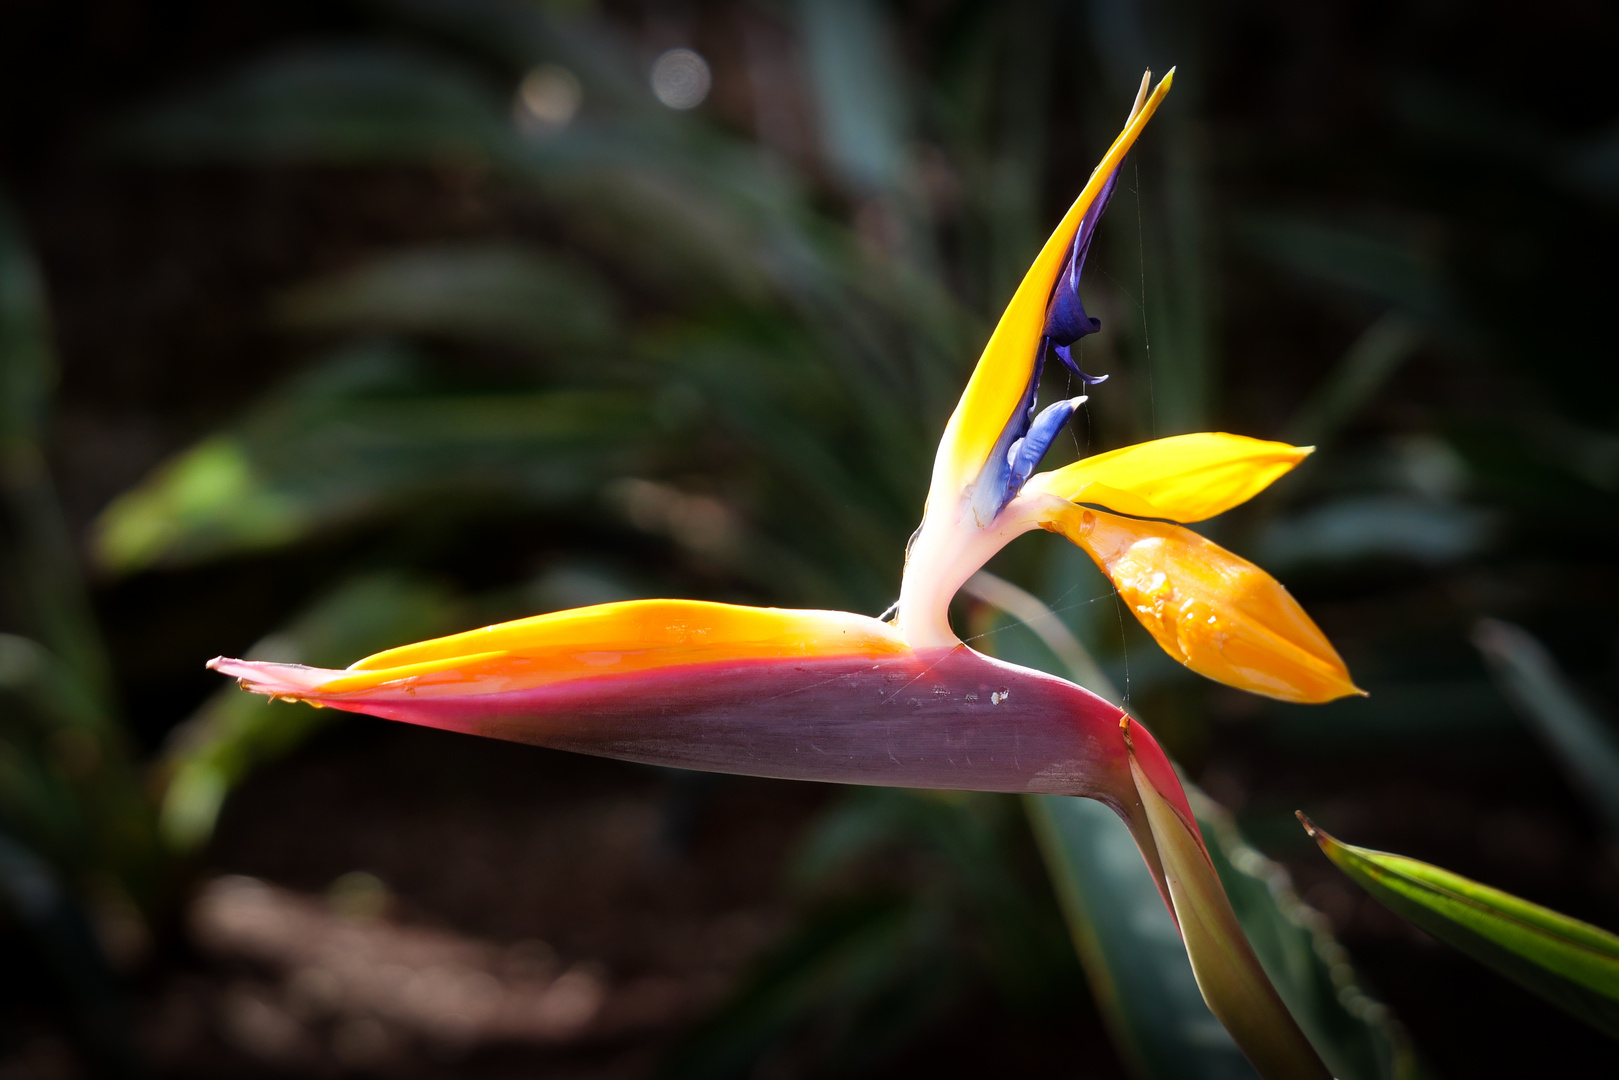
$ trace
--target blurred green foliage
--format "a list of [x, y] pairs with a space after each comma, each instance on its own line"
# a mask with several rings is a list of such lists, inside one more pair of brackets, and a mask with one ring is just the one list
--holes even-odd
[[[1619, 429], [1607, 310], [1619, 177], [1610, 115], [1500, 99], [1434, 73], [1384, 80], [1386, 127], [1366, 140], [1273, 139], [1225, 122], [1206, 74], [1239, 39], [1219, 12], [1152, 0], [958, 2], [910, 8], [858, 0], [742, 5], [744, 87], [700, 110], [672, 112], [650, 94], [636, 31], [595, 5], [487, 0], [378, 0], [353, 8], [364, 32], [276, 52], [133, 114], [106, 137], [108, 150], [145, 168], [417, 168], [522, 210], [510, 235], [443, 240], [376, 254], [287, 290], [270, 307], [309, 362], [113, 501], [92, 529], [97, 568], [113, 577], [264, 564], [315, 565], [286, 624], [251, 627], [256, 655], [331, 663], [440, 630], [553, 606], [660, 591], [874, 612], [894, 598], [905, 540], [919, 518], [932, 446], [989, 327], [1053, 218], [1116, 127], [1143, 67], [1180, 64], [1177, 90], [1128, 167], [1085, 289], [1107, 332], [1088, 341], [1087, 369], [1111, 373], [1062, 456], [1208, 426], [1320, 444], [1299, 473], [1210, 531], [1278, 573], [1322, 619], [1372, 698], [1308, 711], [1250, 702], [1243, 732], [1271, 745], [1408, 751], [1424, 739], [1500, 738], [1513, 731], [1503, 699], [1465, 640], [1481, 614], [1525, 622], [1587, 678], [1613, 634], [1605, 614], [1619, 524]], [[682, 1075], [742, 1072], [816, 1030], [830, 1072], [867, 1067], [980, 981], [1011, 995], [1063, 982], [1038, 873], [1000, 858], [1021, 820], [1003, 799], [942, 800], [861, 793], [825, 821], [804, 858], [828, 872], [901, 847], [929, 865], [927, 888], [806, 889], [806, 924], [670, 1067]], [[116, 716], [110, 675], [41, 454], [53, 366], [37, 278], [9, 219], [0, 264], [0, 374], [6, 562], [15, 634], [0, 638], [2, 828], [91, 907], [155, 906], [171, 867]], [[1188, 765], [1207, 757], [1238, 709], [1150, 647], [1082, 557], [1058, 544], [1027, 542], [1002, 555], [995, 570], [1043, 599]], [[221, 692], [183, 723], [159, 759], [162, 835], [179, 851], [202, 845], [231, 786], [332, 717]], [[1569, 748], [1611, 745], [1613, 730], [1573, 694], [1521, 693], [1549, 667], [1521, 649], [1490, 654], [1512, 701], [1539, 701], [1539, 725], [1598, 807], [1615, 799], [1602, 757]], [[441, 569], [465, 538], [531, 545], [539, 521], [550, 561], [527, 579], [461, 581]], [[1310, 986], [1332, 945], [1297, 910], [1273, 926], [1274, 961]], [[1247, 853], [1253, 881], [1227, 880], [1256, 944], [1293, 901], [1254, 888], [1268, 872]], [[524, 76], [562, 71], [581, 89], [568, 115], [535, 111]], [[1356, 1057], [1357, 1075], [1399, 1075], [1403, 1060], [1391, 1043]], [[1027, 628], [995, 625], [993, 647], [1012, 656]], [[1306, 93], [1316, 77], [1297, 74], [1252, 93]], [[310, 556], [337, 538], [347, 544], [341, 567]], [[1023, 640], [1037, 667], [1062, 662]]]
[[121, 571], [178, 564], [290, 544], [379, 514], [407, 512], [425, 502], [501, 497], [559, 501], [597, 492], [605, 479], [637, 463], [637, 433], [651, 425], [648, 406], [626, 389], [564, 389], [518, 393], [436, 391], [407, 352], [397, 347], [364, 344], [333, 356], [243, 418], [237, 429], [221, 432], [191, 449], [106, 509], [95, 539], [95, 551], [104, 566]]
[[128, 1075], [135, 1068], [120, 1000], [105, 952], [139, 953], [147, 941], [146, 920], [166, 898], [165, 859], [157, 841], [152, 812], [115, 709], [109, 667], [43, 453], [56, 368], [47, 303], [31, 250], [9, 206], [0, 201], [0, 586], [23, 634], [0, 633], [0, 921], [23, 926], [64, 1000], [89, 1059], [106, 1075]]

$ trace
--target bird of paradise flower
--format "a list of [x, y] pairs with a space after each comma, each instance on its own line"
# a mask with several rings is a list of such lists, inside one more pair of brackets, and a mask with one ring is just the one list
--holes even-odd
[[1172, 85], [1173, 69], [1149, 95], [1146, 77], [1126, 125], [1039, 254], [1005, 310], [946, 428], [937, 452], [923, 521], [907, 550], [900, 597], [890, 621], [845, 612], [756, 608], [687, 600], [630, 601], [552, 613], [387, 650], [340, 671], [220, 657], [208, 664], [258, 693], [428, 726], [665, 766], [783, 778], [895, 786], [1084, 796], [1110, 806], [1127, 824], [1178, 926], [1206, 1000], [1263, 1077], [1329, 1076], [1258, 964], [1223, 892], [1174, 768], [1152, 735], [1128, 714], [1073, 683], [983, 656], [960, 641], [949, 624], [949, 602], [969, 577], [1013, 538], [1036, 527], [1061, 534], [1090, 554], [1159, 645], [1190, 669], [1231, 686], [1294, 702], [1322, 702], [1358, 692], [1331, 644], [1284, 588], [1264, 571], [1183, 527], [1239, 505], [1294, 467], [1310, 450], [1218, 432], [1164, 438], [1083, 459], [1053, 472], [1034, 471], [1085, 396], [1058, 402], [1035, 414], [1041, 373], [1049, 362], [1063, 363], [1088, 386], [1103, 380], [1080, 371], [1071, 347], [1100, 324], [1085, 313], [1077, 288], [1096, 226], [1117, 184], [1122, 161]]

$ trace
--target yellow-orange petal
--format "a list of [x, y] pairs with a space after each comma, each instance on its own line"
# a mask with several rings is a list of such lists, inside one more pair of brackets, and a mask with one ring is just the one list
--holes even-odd
[[760, 608], [688, 600], [643, 600], [600, 605], [526, 618], [396, 648], [364, 658], [316, 687], [321, 694], [346, 694], [396, 684], [420, 693], [465, 692], [469, 683], [478, 683], [480, 691], [539, 686], [570, 679], [626, 673], [686, 664], [747, 659], [782, 659], [846, 655], [891, 655], [908, 649], [891, 625], [849, 612]]
[[1048, 493], [1069, 501], [1095, 503], [1124, 514], [1168, 519], [1184, 523], [1205, 520], [1248, 500], [1300, 463], [1314, 449], [1213, 431], [1163, 438], [1088, 457], [1051, 472], [1032, 476], [1024, 491]]
[[977, 477], [1015, 410], [1026, 406], [1023, 399], [1032, 378], [1050, 295], [1076, 231], [1085, 215], [1172, 86], [1173, 68], [1131, 117], [1029, 269], [1003, 313], [946, 428], [936, 456], [929, 498], [936, 507], [950, 505]]
[[1196, 672], [1224, 684], [1286, 701], [1314, 704], [1360, 693], [1331, 643], [1280, 583], [1256, 566], [1180, 526], [1121, 517], [1080, 507], [1058, 506], [1043, 526], [1067, 537], [1087, 552], [1113, 583], [1136, 617], [1168, 654]]

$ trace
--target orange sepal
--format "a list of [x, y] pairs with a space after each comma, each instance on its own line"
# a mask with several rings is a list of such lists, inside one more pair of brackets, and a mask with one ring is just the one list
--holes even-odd
[[1132, 519], [1074, 506], [1056, 508], [1042, 527], [1062, 534], [1086, 551], [1109, 578], [1137, 618], [1167, 653], [1197, 673], [1237, 688], [1290, 702], [1319, 703], [1363, 692], [1352, 683], [1347, 668], [1330, 642], [1281, 584], [1263, 570], [1185, 528], [1160, 522]]

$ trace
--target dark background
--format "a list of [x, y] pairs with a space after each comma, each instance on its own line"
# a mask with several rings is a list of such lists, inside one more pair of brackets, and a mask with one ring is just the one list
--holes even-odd
[[[772, 3], [571, 4], [642, 71], [668, 46], [697, 48], [714, 67], [713, 93], [679, 122], [773, 157], [812, 214], [877, 268], [926, 266], [960, 309], [871, 305], [879, 352], [931, 340], [955, 387], [1012, 283], [1111, 135], [1142, 65], [1179, 64], [1178, 83], [1107, 220], [1086, 288], [1104, 322], [1097, 367], [1112, 373], [1077, 435], [1097, 449], [1199, 427], [1276, 438], [1320, 432], [1317, 459], [1217, 534], [1282, 577], [1334, 638], [1371, 699], [1312, 712], [1279, 708], [1157, 670], [1147, 639], [1064, 601], [1073, 564], [1020, 546], [997, 566], [1060, 608], [1131, 689], [1143, 717], [1319, 909], [1436, 1076], [1609, 1075], [1613, 1043], [1392, 917], [1335, 872], [1290, 822], [1301, 807], [1346, 840], [1424, 858], [1605, 926], [1619, 926], [1619, 868], [1600, 818], [1491, 683], [1469, 636], [1478, 617], [1507, 618], [1536, 634], [1599, 716], [1615, 710], [1619, 424], [1611, 319], [1619, 147], [1613, 69], [1619, 14], [1603, 3], [1006, 5], [943, 0], [876, 5], [911, 107], [899, 181], [863, 178], [823, 146], [799, 9]], [[948, 397], [914, 403], [914, 484], [871, 496], [879, 526], [818, 507], [815, 527], [851, 540], [817, 572], [772, 568], [816, 564], [816, 538], [770, 536], [785, 484], [752, 433], [707, 420], [623, 461], [603, 447], [592, 489], [533, 497], [443, 477], [398, 482], [279, 540], [176, 549], [115, 566], [95, 538], [108, 505], [216, 431], [232, 430], [335, 347], [368, 334], [422, 342], [427, 373], [410, 393], [519, 394], [583, 379], [564, 347], [413, 323], [408, 313], [297, 318], [286, 295], [395, 251], [500, 242], [565, 253], [621, 297], [601, 354], [684, 356], [683, 344], [731, 334], [753, 371], [831, 348], [791, 303], [636, 269], [680, 249], [592, 221], [534, 178], [443, 150], [344, 153], [182, 138], [150, 121], [288, 50], [393, 47], [458, 64], [506, 96], [525, 70], [494, 36], [454, 32], [430, 3], [11, 3], [0, 9], [0, 176], [46, 285], [60, 371], [42, 444], [111, 667], [114, 704], [141, 787], [159, 791], [172, 731], [219, 689], [201, 662], [244, 652], [355, 575], [380, 569], [430, 582], [445, 628], [618, 595], [665, 594], [868, 610], [890, 599]], [[167, 861], [114, 965], [132, 1044], [152, 1075], [649, 1075], [781, 944], [863, 904], [946, 913], [910, 961], [874, 941], [871, 964], [911, 972], [866, 999], [805, 991], [772, 1004], [709, 1074], [1122, 1074], [1075, 963], [1059, 956], [1012, 995], [997, 985], [975, 918], [952, 905], [952, 871], [906, 834], [806, 885], [793, 860], [847, 797], [834, 790], [724, 778], [700, 780], [354, 719], [253, 760], [204, 848]], [[231, 873], [383, 913], [372, 926], [437, 928], [518, 958], [538, 952], [604, 1002], [587, 1022], [549, 1040], [438, 1040], [400, 1020], [298, 1010], [292, 960], [209, 942], [196, 890]], [[87, 1076], [115, 1057], [15, 923], [7, 925], [0, 1076]], [[1331, 370], [1381, 318], [1412, 335], [1385, 382], [1330, 425], [1308, 419]], [[1040, 926], [1057, 926], [1040, 865], [1018, 816], [985, 803], [998, 850]], [[845, 440], [846, 400], [826, 389], [805, 424], [857, 460], [874, 445]], [[108, 869], [41, 847], [69, 889], [93, 898]], [[648, 104], [635, 137], [659, 148], [676, 113]], [[118, 922], [88, 900], [101, 939]], [[599, 99], [587, 78], [581, 126]], [[30, 632], [19, 600], [8, 628]]]

